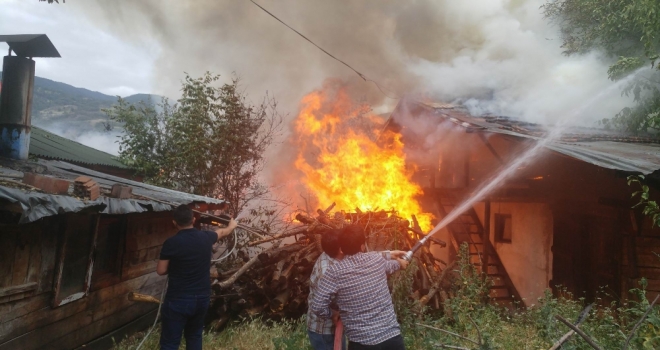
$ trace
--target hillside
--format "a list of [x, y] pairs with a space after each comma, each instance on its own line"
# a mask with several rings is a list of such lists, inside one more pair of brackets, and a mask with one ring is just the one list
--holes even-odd
[[[104, 122], [108, 120], [102, 109], [109, 108], [117, 101], [117, 97], [86, 89], [76, 87], [63, 83], [40, 77], [35, 77], [35, 83], [32, 108], [32, 124], [50, 130], [66, 137], [76, 138], [91, 132], [102, 132]], [[124, 98], [131, 103], [138, 103], [142, 101], [149, 103], [153, 100], [160, 101], [160, 96], [145, 94], [135, 94]]]

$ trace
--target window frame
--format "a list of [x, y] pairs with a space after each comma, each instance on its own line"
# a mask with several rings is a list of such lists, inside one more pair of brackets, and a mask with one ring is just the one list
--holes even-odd
[[115, 265], [112, 270], [96, 271], [94, 268], [96, 264], [92, 267], [91, 290], [92, 291], [104, 288], [120, 282], [121, 281], [123, 268], [122, 264], [126, 248], [126, 238], [128, 223], [126, 215], [101, 215], [96, 229], [95, 242], [93, 252], [95, 262], [98, 263], [99, 252], [98, 248], [99, 242], [99, 235], [104, 226], [109, 226], [115, 223], [120, 223], [120, 228], [118, 233], [119, 237], [117, 243], [115, 261]]
[[[53, 289], [52, 307], [59, 307], [83, 298], [89, 294], [90, 289], [94, 258], [94, 254], [99, 217], [99, 215], [69, 214], [64, 218], [65, 224], [60, 233], [61, 240], [59, 247], [59, 251], [56, 266], [56, 272]], [[62, 283], [62, 279], [64, 275], [66, 255], [69, 241], [69, 236], [72, 230], [76, 228], [76, 224], [79, 224], [83, 217], [89, 217], [89, 224], [90, 246], [88, 249], [85, 278], [82, 286], [81, 291], [65, 296], [61, 296]]]
[[[505, 214], [495, 213], [494, 216], [495, 241], [499, 243], [512, 243], [513, 233], [513, 222], [511, 214]], [[505, 238], [504, 235], [506, 220], [510, 220], [510, 238]]]

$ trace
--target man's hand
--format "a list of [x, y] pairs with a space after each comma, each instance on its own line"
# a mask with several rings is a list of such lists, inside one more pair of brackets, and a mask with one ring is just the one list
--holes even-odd
[[405, 254], [407, 253], [406, 251], [396, 250], [391, 250], [390, 252], [390, 256], [395, 259], [402, 259]]
[[400, 265], [400, 269], [402, 270], [406, 269], [409, 263], [407, 260], [401, 259], [396, 259], [397, 261]]
[[339, 311], [332, 309], [332, 313], [331, 317], [333, 324], [336, 324], [338, 321], [340, 317]]
[[230, 231], [237, 227], [238, 223], [237, 221], [232, 218], [231, 218], [229, 223], [228, 226], [228, 227]]
[[218, 236], [218, 240], [227, 236], [237, 227], [238, 223], [232, 217], [229, 222], [226, 228], [219, 228], [215, 230]]

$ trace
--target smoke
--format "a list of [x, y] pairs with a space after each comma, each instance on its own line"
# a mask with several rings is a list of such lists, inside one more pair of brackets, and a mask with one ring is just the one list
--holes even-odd
[[[543, 0], [395, 1], [285, 1], [259, 0], [261, 5], [320, 45], [378, 83], [389, 96], [420, 95], [433, 100], [464, 103], [475, 114], [491, 113], [511, 116], [538, 122], [550, 122], [574, 108], [582, 101], [610, 84], [606, 77], [607, 61], [597, 53], [573, 57], [562, 56], [557, 29], [542, 16]], [[234, 73], [241, 77], [246, 91], [256, 101], [268, 91], [279, 101], [283, 112], [294, 116], [301, 96], [321, 85], [326, 78], [340, 78], [354, 86], [357, 97], [383, 110], [392, 109], [397, 99], [388, 99], [372, 82], [365, 82], [349, 69], [326, 55], [246, 0], [141, 0], [96, 1], [75, 3], [99, 25], [125, 38], [142, 44], [160, 46], [161, 54], [156, 63], [155, 93], [177, 96], [184, 71], [196, 77], [208, 70], [230, 79]], [[628, 101], [616, 96], [587, 113], [579, 122], [589, 123], [612, 115]]]
[[[124, 0], [75, 2], [76, 7], [101, 27], [135, 43], [160, 49], [160, 56], [155, 63], [155, 94], [178, 96], [184, 71], [196, 77], [207, 71], [221, 74], [227, 82], [234, 75], [239, 76], [246, 92], [256, 103], [267, 93], [277, 99], [280, 111], [291, 120], [296, 116], [299, 102], [304, 95], [323, 86], [327, 79], [340, 79], [349, 89], [353, 100], [371, 105], [376, 113], [391, 112], [399, 99], [386, 97], [412, 96], [419, 99], [464, 104], [472, 113], [504, 115], [529, 121], [553, 124], [579, 107], [581, 103], [611, 85], [606, 73], [610, 61], [599, 53], [568, 57], [563, 55], [558, 30], [543, 16], [541, 7], [546, 0], [428, 0], [332, 1], [310, 0], [255, 0], [275, 15], [339, 58], [378, 83], [384, 93], [372, 82], [364, 81], [348, 68], [325, 54], [247, 0]], [[594, 126], [596, 121], [612, 116], [630, 101], [616, 93], [573, 119], [574, 124]], [[283, 142], [281, 148], [273, 148], [269, 157], [275, 156], [288, 172], [294, 155], [289, 142]], [[435, 134], [447, 135], [440, 129]]]

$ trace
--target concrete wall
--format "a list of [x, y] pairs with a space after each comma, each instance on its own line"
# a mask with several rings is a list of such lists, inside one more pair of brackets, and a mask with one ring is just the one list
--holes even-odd
[[[549, 286], [549, 282], [552, 278], [552, 254], [553, 226], [552, 213], [548, 205], [544, 203], [505, 203], [491, 202], [491, 226], [490, 239], [497, 252], [502, 263], [519, 293], [527, 305], [534, 304]], [[495, 242], [494, 231], [495, 214], [510, 214], [512, 219], [512, 238], [511, 243], [501, 243]], [[480, 203], [474, 207], [484, 223], [484, 203]]]

